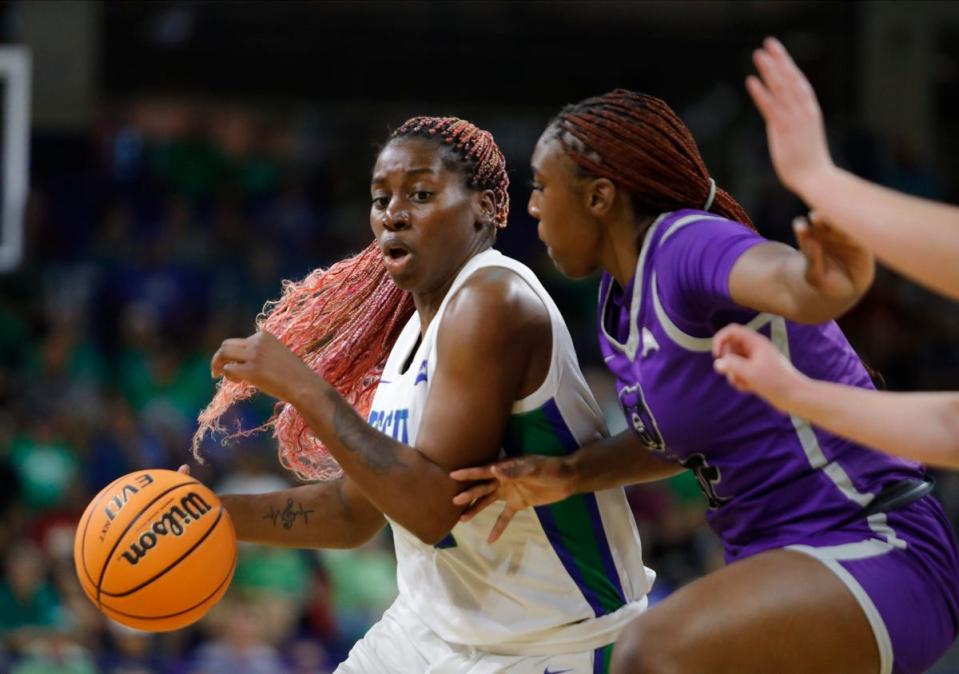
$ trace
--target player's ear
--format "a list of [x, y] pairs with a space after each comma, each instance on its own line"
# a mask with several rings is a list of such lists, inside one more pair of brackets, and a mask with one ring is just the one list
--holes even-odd
[[496, 202], [493, 190], [484, 190], [476, 193], [473, 198], [474, 221], [477, 229], [490, 228], [495, 229]]
[[596, 217], [602, 217], [609, 213], [613, 206], [617, 191], [615, 184], [610, 180], [603, 177], [599, 177], [588, 181], [583, 194], [586, 202], [585, 207]]

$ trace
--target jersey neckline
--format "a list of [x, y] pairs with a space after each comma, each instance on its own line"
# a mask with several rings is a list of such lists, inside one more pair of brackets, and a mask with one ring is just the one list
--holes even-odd
[[667, 212], [659, 215], [648, 228], [641, 247], [633, 277], [632, 297], [628, 298], [629, 314], [629, 331], [627, 340], [624, 344], [610, 335], [606, 327], [606, 320], [609, 302], [612, 294], [612, 285], [617, 282], [608, 271], [603, 274], [609, 279], [606, 289], [601, 298], [601, 310], [599, 316], [599, 328], [603, 336], [609, 344], [627, 355], [630, 360], [634, 360], [639, 346], [640, 338], [638, 323], [638, 316], [641, 303], [643, 279], [643, 272], [647, 255], [654, 235], [660, 224], [671, 212]]

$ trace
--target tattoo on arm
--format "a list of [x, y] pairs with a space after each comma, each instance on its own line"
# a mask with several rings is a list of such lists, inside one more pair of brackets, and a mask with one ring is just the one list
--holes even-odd
[[388, 473], [393, 469], [404, 465], [394, 448], [394, 442], [374, 431], [335, 390], [331, 389], [326, 393], [334, 408], [332, 422], [336, 437], [347, 450], [360, 456], [368, 468], [373, 472], [379, 474]]
[[294, 509], [294, 498], [288, 498], [286, 505], [282, 510], [276, 510], [271, 503], [268, 513], [264, 514], [263, 519], [267, 519], [271, 520], [274, 527], [279, 523], [287, 530], [291, 529], [294, 525], [298, 517], [302, 517], [304, 525], [308, 525], [308, 518], [309, 514], [314, 513], [313, 509], [305, 510], [301, 502], [297, 502]]

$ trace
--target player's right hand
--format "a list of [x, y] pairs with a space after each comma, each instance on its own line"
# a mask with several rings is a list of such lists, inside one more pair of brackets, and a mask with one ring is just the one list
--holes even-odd
[[760, 77], [750, 75], [746, 81], [746, 88], [765, 121], [770, 155], [777, 174], [785, 186], [801, 196], [808, 186], [833, 167], [826, 140], [821, 110], [813, 88], [780, 42], [774, 38], [767, 38], [760, 49], [755, 50], [752, 56]]
[[789, 413], [789, 404], [791, 396], [800, 386], [804, 377], [777, 349], [769, 339], [741, 325], [731, 324], [721, 329], [713, 338], [714, 369], [720, 374], [725, 376], [730, 384], [740, 392], [756, 394], [784, 413]]
[[573, 469], [564, 458], [533, 455], [509, 459], [484, 466], [451, 471], [450, 476], [456, 480], [466, 482], [479, 482], [465, 489], [453, 498], [454, 504], [467, 507], [460, 517], [460, 522], [467, 522], [498, 499], [506, 502], [488, 537], [488, 542], [493, 543], [499, 538], [517, 512], [529, 507], [554, 503], [570, 496]]

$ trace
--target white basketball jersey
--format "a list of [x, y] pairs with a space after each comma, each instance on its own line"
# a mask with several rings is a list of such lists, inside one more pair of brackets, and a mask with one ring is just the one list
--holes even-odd
[[[485, 540], [501, 508], [494, 505], [467, 523], [459, 523], [440, 544], [428, 546], [395, 522], [391, 522], [396, 549], [399, 598], [441, 639], [495, 653], [518, 655], [545, 655], [594, 649], [613, 642], [623, 626], [646, 608], [646, 594], [655, 576], [642, 562], [640, 539], [622, 488], [575, 496], [558, 503], [519, 512], [499, 540], [490, 546]], [[602, 415], [579, 370], [574, 348], [561, 314], [533, 272], [524, 265], [491, 249], [472, 258], [457, 276], [418, 346], [421, 322], [415, 313], [393, 347], [372, 405], [369, 423], [398, 440], [413, 446], [437, 365], [436, 340], [447, 303], [472, 273], [483, 267], [506, 267], [521, 277], [548, 307], [552, 334], [552, 357], [547, 377], [539, 389], [513, 405], [500, 456], [531, 454], [564, 455], [607, 434]]]

